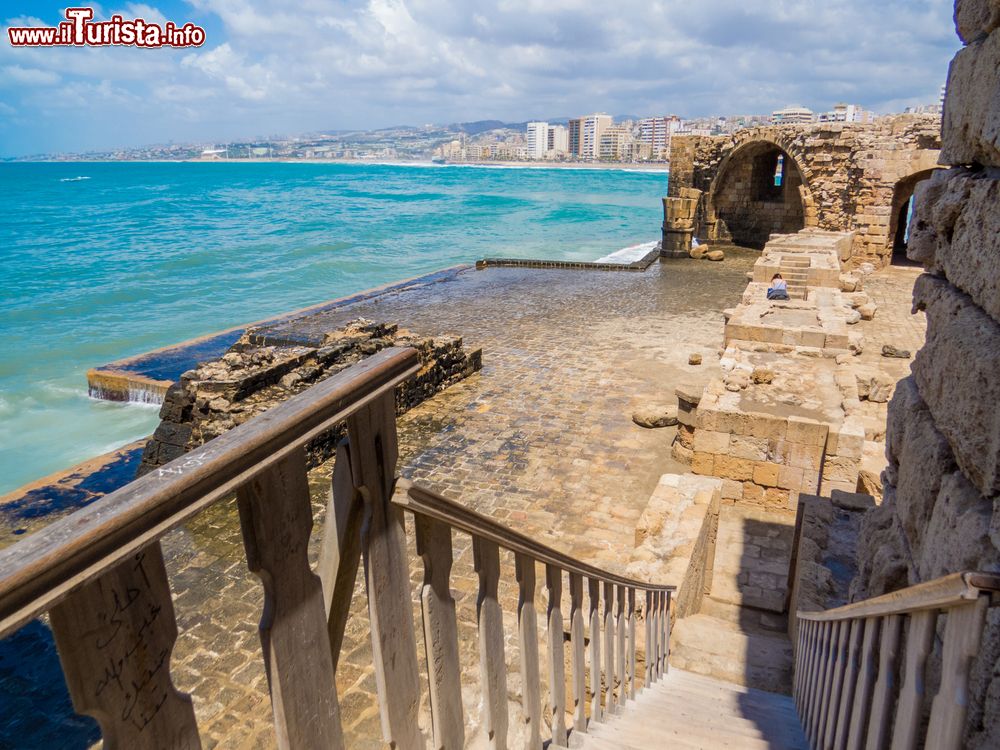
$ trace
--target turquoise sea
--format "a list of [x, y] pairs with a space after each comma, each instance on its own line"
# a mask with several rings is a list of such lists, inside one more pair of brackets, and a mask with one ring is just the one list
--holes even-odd
[[157, 423], [157, 407], [98, 401], [87, 396], [85, 370], [108, 361], [449, 266], [491, 256], [595, 260], [624, 247], [657, 240], [667, 174], [623, 170], [291, 163], [17, 163], [0, 165], [0, 256], [3, 272], [0, 299], [0, 493], [149, 434]]

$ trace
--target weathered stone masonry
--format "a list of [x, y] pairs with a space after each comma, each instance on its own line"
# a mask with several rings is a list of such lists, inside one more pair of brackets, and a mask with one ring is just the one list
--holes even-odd
[[[705, 244], [731, 243], [762, 248], [771, 234], [789, 234], [807, 227], [839, 232], [855, 231], [853, 263], [871, 262], [880, 267], [889, 263], [904, 211], [918, 181], [926, 178], [937, 165], [940, 143], [938, 119], [931, 116], [907, 115], [883, 119], [873, 124], [832, 123], [772, 126], [744, 130], [730, 136], [682, 136], [672, 139], [669, 197], [664, 200], [663, 249], [668, 256], [686, 254], [692, 235]], [[776, 171], [781, 173], [780, 185], [775, 182]]]
[[[939, 172], [918, 188], [908, 254], [927, 270], [914, 287], [914, 307], [927, 311], [927, 341], [913, 362], [912, 375], [899, 383], [889, 408], [883, 504], [866, 515], [858, 552], [859, 573], [851, 590], [855, 598], [876, 595], [963, 569], [1000, 571], [1000, 284], [1000, 0], [959, 0], [955, 8], [958, 32], [965, 45], [951, 62], [943, 120], [941, 161], [952, 168]], [[1000, 747], [1000, 608], [990, 608], [980, 654], [972, 664], [966, 746], [972, 748]]]

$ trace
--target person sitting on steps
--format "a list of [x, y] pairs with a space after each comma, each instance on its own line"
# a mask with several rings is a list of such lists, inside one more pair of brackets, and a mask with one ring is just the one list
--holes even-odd
[[780, 273], [776, 273], [772, 278], [769, 288], [767, 290], [767, 299], [772, 300], [789, 300], [789, 296], [787, 290], [787, 285]]

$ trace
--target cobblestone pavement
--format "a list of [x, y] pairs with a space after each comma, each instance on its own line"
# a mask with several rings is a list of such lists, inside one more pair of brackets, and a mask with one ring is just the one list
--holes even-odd
[[[755, 254], [736, 251], [723, 263], [668, 261], [637, 274], [509, 269], [469, 271], [429, 289], [396, 292], [329, 313], [314, 325], [332, 328], [358, 316], [398, 323], [420, 334], [458, 333], [469, 347], [483, 347], [484, 370], [411, 411], [399, 419], [401, 474], [584, 560], [622, 573], [634, 540], [634, 527], [661, 473], [687, 470], [669, 458], [673, 429], [643, 430], [630, 422], [632, 409], [647, 402], [673, 403], [675, 385], [703, 383], [716, 374], [723, 324], [721, 310], [737, 301]], [[257, 631], [262, 599], [260, 583], [247, 572], [234, 502], [218, 504], [163, 540], [181, 635], [172, 660], [176, 686], [192, 693], [207, 747], [273, 747], [269, 702]], [[338, 689], [351, 748], [381, 747], [363, 595], [359, 586], [338, 672]], [[458, 601], [461, 653], [468, 684], [464, 694], [467, 723], [477, 715], [475, 612], [470, 540], [456, 535], [453, 585]], [[893, 273], [872, 279], [868, 287], [881, 306], [875, 322], [899, 326], [885, 342], [916, 350], [909, 318], [895, 312], [908, 281]], [[516, 601], [512, 560], [503, 558], [501, 592], [507, 624], [508, 685], [512, 700], [520, 696], [512, 603]], [[318, 531], [329, 485], [329, 465], [312, 474]], [[26, 716], [21, 726], [71, 728], [73, 719], [48, 710], [45, 716]], [[704, 354], [702, 367], [687, 365], [689, 352]], [[540, 584], [536, 605], [544, 613], [544, 593]], [[873, 326], [867, 355], [877, 352]], [[0, 684], [0, 701], [14, 688]], [[422, 574], [413, 566], [414, 592]]]

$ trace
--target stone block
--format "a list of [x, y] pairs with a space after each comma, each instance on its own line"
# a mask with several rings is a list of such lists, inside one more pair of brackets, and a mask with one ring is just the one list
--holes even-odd
[[950, 66], [942, 126], [942, 144], [941, 163], [952, 165], [971, 165], [1000, 166], [1000, 33], [995, 32], [982, 39], [972, 42], [957, 53]]
[[787, 427], [787, 421], [776, 416], [758, 413], [752, 413], [747, 415], [748, 419], [747, 431], [743, 434], [748, 434], [753, 437], [764, 438], [771, 440], [781, 440], [785, 439]]
[[954, 17], [957, 33], [961, 40], [967, 44], [981, 38], [1000, 26], [1000, 0], [956, 0]]
[[693, 473], [703, 475], [710, 476], [714, 475], [714, 463], [715, 457], [713, 454], [694, 452], [691, 461], [691, 469]]
[[986, 314], [967, 296], [943, 280], [926, 274], [918, 278], [914, 288], [914, 304], [927, 312], [928, 326], [926, 343], [913, 360], [912, 370], [920, 395], [932, 414], [935, 426], [948, 440], [959, 466], [983, 495], [992, 496], [1000, 492], [1000, 377], [1000, 325]]
[[734, 480], [724, 479], [722, 480], [721, 495], [724, 500], [725, 499], [737, 500], [742, 498], [743, 492], [743, 483]]
[[777, 485], [780, 488], [792, 490], [797, 490], [801, 489], [803, 480], [803, 469], [799, 467], [795, 467], [788, 465], [781, 465], [779, 469]]
[[729, 449], [730, 437], [729, 433], [718, 432], [702, 429], [696, 429], [694, 435], [693, 448], [696, 453], [727, 454]]
[[860, 458], [863, 453], [865, 438], [865, 433], [863, 425], [855, 419], [849, 419], [842, 424], [839, 429], [831, 429], [828, 434], [826, 445], [826, 454], [856, 458]]
[[790, 497], [789, 491], [774, 487], [769, 487], [765, 489], [763, 499], [764, 504], [769, 506], [785, 508], [789, 507]]
[[788, 453], [788, 464], [810, 471], [818, 473], [822, 464], [823, 446], [808, 446], [795, 443], [790, 443]]
[[714, 461], [714, 475], [722, 478], [743, 481], [748, 481], [752, 479], [754, 466], [752, 461], [745, 459], [740, 459], [725, 455], [716, 455]]
[[750, 436], [734, 435], [730, 438], [728, 452], [732, 457], [747, 459], [755, 461], [763, 461], [767, 458], [768, 452], [768, 440], [764, 438], [755, 438]]
[[743, 492], [742, 501], [746, 503], [755, 504], [763, 504], [764, 500], [764, 488], [749, 481], [743, 484]]
[[983, 497], [961, 472], [955, 472], [942, 478], [941, 485], [929, 520], [914, 550], [920, 580], [929, 580], [959, 570], [978, 570], [996, 567], [998, 552], [988, 538], [994, 502]]
[[778, 464], [767, 462], [761, 462], [754, 465], [753, 476], [753, 480], [756, 484], [768, 487], [774, 487], [778, 486], [779, 473], [781, 468]]
[[825, 446], [830, 425], [802, 417], [792, 416], [788, 417], [786, 439], [791, 442], [811, 446]]
[[839, 456], [831, 456], [827, 455], [823, 463], [823, 477], [832, 482], [847, 483], [852, 490], [856, 486], [858, 476], [859, 460], [856, 458], [851, 458]]

